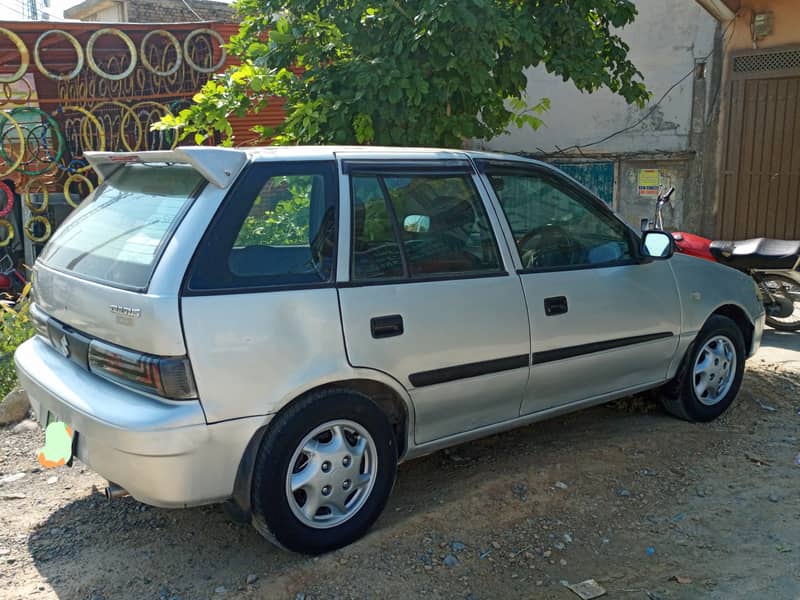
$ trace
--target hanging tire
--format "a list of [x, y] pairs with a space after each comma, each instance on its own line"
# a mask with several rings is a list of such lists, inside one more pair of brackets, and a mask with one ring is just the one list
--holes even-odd
[[718, 417], [724, 413], [738, 394], [743, 376], [746, 357], [745, 343], [742, 332], [734, 321], [724, 316], [714, 315], [706, 322], [686, 356], [675, 379], [662, 390], [662, 402], [667, 412], [679, 418], [692, 422], [708, 422]]
[[256, 459], [251, 496], [254, 527], [267, 539], [289, 550], [310, 554], [319, 554], [347, 545], [363, 536], [382, 512], [394, 483], [397, 463], [397, 447], [392, 428], [384, 412], [366, 396], [349, 390], [333, 389], [310, 394], [297, 401], [276, 417], [260, 446]]
[[766, 274], [762, 276], [761, 285], [768, 290], [771, 295], [779, 296], [782, 301], [793, 304], [793, 309], [792, 313], [785, 317], [766, 316], [766, 324], [775, 329], [783, 331], [796, 331], [800, 330], [800, 283], [788, 277], [775, 274]]

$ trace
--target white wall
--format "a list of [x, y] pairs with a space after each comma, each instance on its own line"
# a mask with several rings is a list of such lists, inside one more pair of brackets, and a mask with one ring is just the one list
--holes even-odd
[[[542, 66], [529, 71], [527, 91], [531, 104], [543, 97], [551, 98], [553, 108], [542, 116], [546, 124], [536, 132], [526, 126], [522, 130], [512, 126], [508, 134], [477, 145], [483, 148], [515, 152], [557, 152], [556, 146], [562, 148], [594, 142], [637, 121], [649, 110], [627, 105], [623, 98], [603, 89], [591, 94], [580, 93], [572, 84], [547, 73]], [[673, 84], [693, 68], [695, 61], [711, 53], [717, 21], [692, 0], [636, 0], [639, 15], [633, 23], [621, 31], [621, 36], [630, 47], [630, 58], [644, 76], [645, 83], [654, 96], [653, 103]], [[680, 151], [687, 149], [694, 78], [690, 76], [670, 93], [651, 117], [633, 130], [583, 152], [604, 152]], [[709, 82], [711, 65], [709, 60], [705, 81]]]

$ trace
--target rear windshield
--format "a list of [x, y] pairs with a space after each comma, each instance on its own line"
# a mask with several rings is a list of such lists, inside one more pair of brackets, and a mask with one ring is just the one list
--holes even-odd
[[39, 259], [50, 267], [89, 279], [96, 280], [129, 289], [144, 290], [147, 286], [152, 272], [165, 245], [192, 200], [200, 191], [204, 183], [202, 176], [188, 165], [175, 165], [139, 164], [124, 166], [113, 173], [93, 198], [81, 204], [55, 233]]

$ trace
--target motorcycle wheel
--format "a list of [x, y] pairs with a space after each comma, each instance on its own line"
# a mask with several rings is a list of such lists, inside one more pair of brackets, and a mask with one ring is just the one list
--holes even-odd
[[800, 330], [800, 284], [791, 278], [780, 275], [772, 274], [768, 274], [763, 276], [761, 284], [773, 295], [780, 295], [792, 302], [795, 308], [790, 316], [781, 318], [769, 316], [766, 317], [766, 323], [772, 328], [783, 331], [796, 331]]

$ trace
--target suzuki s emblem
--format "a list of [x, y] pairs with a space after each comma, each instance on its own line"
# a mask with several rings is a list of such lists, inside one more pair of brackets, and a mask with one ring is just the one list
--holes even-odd
[[70, 354], [70, 350], [68, 338], [65, 333], [61, 338], [58, 344], [58, 350], [64, 357], [69, 358]]
[[131, 318], [139, 318], [141, 315], [141, 309], [119, 305], [114, 304], [109, 306], [111, 312], [120, 316]]

